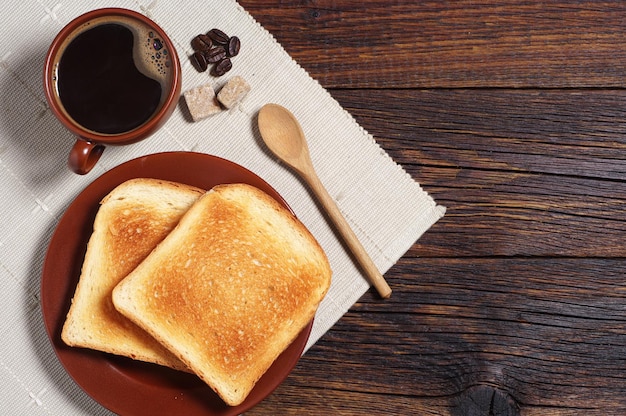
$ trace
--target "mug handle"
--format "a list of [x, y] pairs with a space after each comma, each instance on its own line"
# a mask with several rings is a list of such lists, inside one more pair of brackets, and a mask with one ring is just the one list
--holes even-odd
[[68, 160], [68, 165], [73, 172], [82, 175], [87, 174], [95, 165], [106, 147], [103, 145], [79, 139], [77, 139], [70, 152]]

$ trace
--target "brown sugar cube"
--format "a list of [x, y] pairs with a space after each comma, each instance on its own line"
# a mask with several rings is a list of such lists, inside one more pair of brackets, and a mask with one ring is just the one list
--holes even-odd
[[233, 107], [243, 99], [251, 89], [250, 86], [244, 78], [240, 76], [234, 76], [222, 87], [217, 96], [218, 101], [226, 108], [229, 109]]
[[191, 89], [184, 92], [184, 97], [192, 117], [193, 121], [198, 121], [208, 117], [218, 112], [222, 111], [218, 101], [217, 101], [215, 92], [212, 86], [208, 84], [206, 84]]

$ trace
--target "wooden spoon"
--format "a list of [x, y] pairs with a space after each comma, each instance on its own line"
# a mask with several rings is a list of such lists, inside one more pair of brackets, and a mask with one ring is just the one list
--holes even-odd
[[317, 175], [312, 164], [306, 140], [300, 125], [292, 113], [283, 107], [275, 104], [267, 104], [260, 111], [258, 117], [258, 123], [261, 135], [268, 148], [279, 158], [291, 167], [304, 179], [320, 202], [371, 283], [376, 289], [382, 298], [388, 298], [391, 294], [391, 289], [369, 256], [348, 224], [335, 203], [324, 187]]

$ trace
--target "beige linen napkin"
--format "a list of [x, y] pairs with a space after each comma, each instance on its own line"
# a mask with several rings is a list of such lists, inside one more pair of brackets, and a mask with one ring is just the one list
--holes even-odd
[[[265, 103], [279, 103], [291, 110], [299, 120], [309, 142], [312, 159], [322, 181], [381, 272], [386, 272], [445, 211], [400, 166], [396, 164], [335, 100], [292, 59], [267, 31], [233, 0], [194, 1], [116, 0], [103, 5], [100, 1], [9, 0], [0, 8], [0, 57], [0, 216], [0, 289], [5, 299], [0, 305], [0, 332], [13, 334], [0, 345], [0, 387], [4, 397], [0, 404], [0, 414], [106, 414], [71, 381], [55, 358], [42, 325], [38, 298], [41, 267], [51, 234], [68, 204], [95, 178], [125, 161], [150, 153], [181, 150], [209, 153], [234, 161], [253, 171], [275, 187], [326, 250], [334, 272], [331, 289], [319, 309], [307, 348], [311, 347], [367, 290], [369, 286], [301, 181], [267, 152], [261, 141], [256, 124], [257, 113]], [[41, 82], [44, 55], [55, 34], [72, 19], [86, 11], [105, 6], [125, 7], [144, 13], [163, 27], [175, 43], [183, 64], [183, 91], [208, 82], [218, 88], [233, 75], [241, 75], [251, 84], [251, 91], [239, 106], [197, 123], [189, 122], [184, 106], [180, 106], [166, 125], [150, 139], [131, 146], [107, 148], [100, 162], [88, 176], [78, 176], [68, 171], [65, 162], [74, 138], [56, 121], [45, 103]], [[219, 79], [197, 72], [189, 62], [191, 38], [214, 27], [241, 38], [241, 53], [234, 58], [231, 72]]]

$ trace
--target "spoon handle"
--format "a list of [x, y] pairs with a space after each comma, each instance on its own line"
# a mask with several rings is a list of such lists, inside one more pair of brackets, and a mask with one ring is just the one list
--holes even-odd
[[371, 283], [382, 298], [389, 298], [392, 290], [374, 263], [341, 213], [335, 202], [329, 194], [314, 171], [307, 171], [302, 174], [332, 221], [352, 253]]

